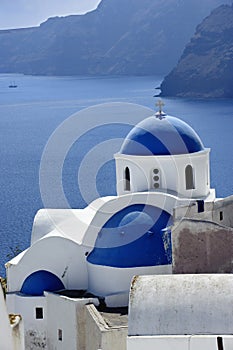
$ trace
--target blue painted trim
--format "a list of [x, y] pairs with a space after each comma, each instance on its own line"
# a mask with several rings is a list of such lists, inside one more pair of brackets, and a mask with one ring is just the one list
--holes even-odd
[[24, 282], [20, 292], [24, 294], [35, 296], [42, 296], [44, 291], [55, 291], [60, 290], [65, 288], [64, 285], [60, 279], [55, 275], [50, 272], [44, 270], [40, 270], [33, 273], [26, 278]]
[[[94, 264], [122, 268], [149, 266], [166, 265], [171, 263], [171, 242], [167, 237], [166, 231], [162, 231], [165, 227], [171, 224], [171, 217], [169, 213], [157, 207], [147, 205], [137, 204], [123, 209], [112, 216], [100, 231], [95, 243], [95, 247], [87, 258], [87, 262]], [[131, 221], [129, 216], [131, 214]]]

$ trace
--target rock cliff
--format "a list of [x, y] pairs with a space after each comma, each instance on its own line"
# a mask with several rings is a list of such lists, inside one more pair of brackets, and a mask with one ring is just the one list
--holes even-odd
[[59, 17], [51, 18], [38, 27], [23, 29], [0, 31], [0, 73], [11, 72], [30, 74], [57, 75], [97, 75], [112, 74], [142, 75], [167, 74], [177, 62], [185, 45], [193, 34], [196, 26], [213, 8], [221, 4], [223, 0], [106, 0], [102, 0], [97, 9], [84, 15], [74, 15], [66, 17]]
[[229, 98], [233, 98], [233, 5], [222, 5], [216, 9], [198, 26], [195, 34], [185, 49], [177, 65], [164, 80], [161, 85], [161, 96], [167, 96], [198, 97], [217, 98], [215, 97]]

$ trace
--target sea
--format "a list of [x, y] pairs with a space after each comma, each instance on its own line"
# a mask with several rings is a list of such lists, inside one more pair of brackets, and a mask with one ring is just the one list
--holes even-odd
[[[0, 74], [0, 81], [0, 207], [0, 276], [5, 276], [4, 263], [29, 246], [33, 221], [36, 212], [43, 207], [58, 208], [83, 208], [97, 197], [116, 194], [116, 181], [113, 154], [117, 152], [124, 138], [132, 127], [146, 116], [154, 113], [158, 109], [155, 105], [158, 100], [158, 88], [163, 78], [158, 76], [134, 77], [62, 77], [28, 76], [17, 74]], [[163, 98], [164, 110], [167, 114], [178, 117], [191, 125], [199, 135], [206, 147], [211, 148], [211, 187], [216, 189], [217, 197], [223, 197], [233, 194], [233, 99], [215, 99], [209, 100], [201, 99]], [[15, 88], [8, 87], [15, 84]]]

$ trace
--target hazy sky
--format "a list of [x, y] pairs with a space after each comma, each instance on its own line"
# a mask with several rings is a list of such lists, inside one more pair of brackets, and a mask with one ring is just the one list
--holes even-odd
[[73, 14], [84, 13], [93, 9], [94, 9], [101, 0], [0, 0], [0, 29], [13, 28], [34, 26], [38, 25], [49, 17], [58, 16], [64, 16], [69, 14]]

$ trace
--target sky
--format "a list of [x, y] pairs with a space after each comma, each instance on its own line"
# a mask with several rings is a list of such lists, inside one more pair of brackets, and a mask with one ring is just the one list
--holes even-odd
[[65, 16], [71, 14], [79, 14], [88, 12], [97, 7], [98, 3], [102, 0], [0, 0], [0, 29], [18, 28], [36, 26], [45, 21], [47, 18], [57, 16]]

